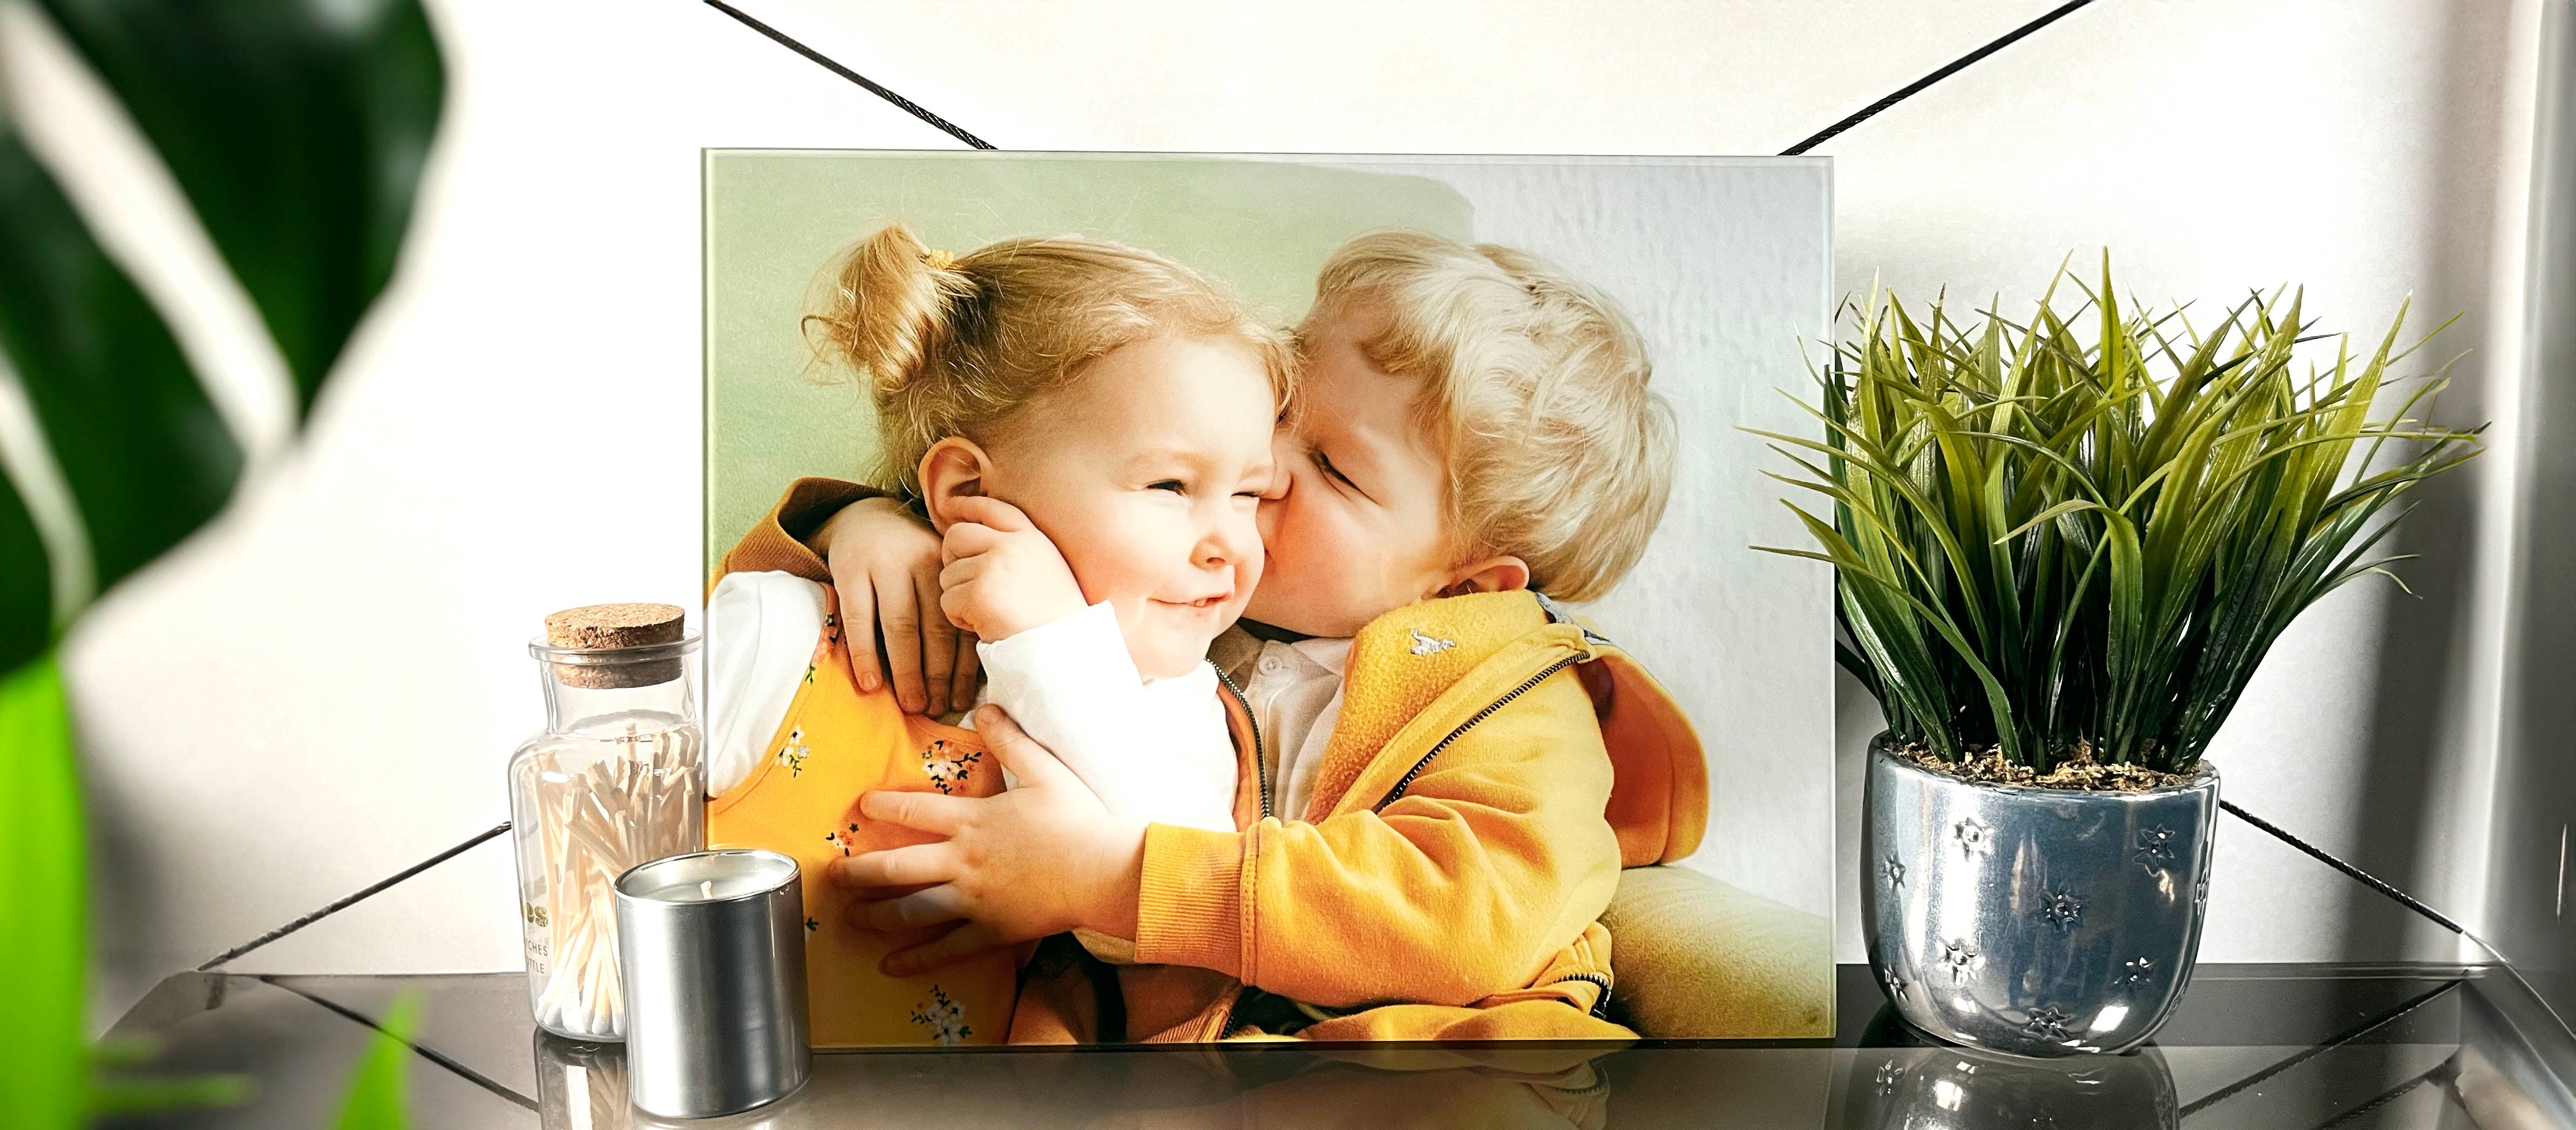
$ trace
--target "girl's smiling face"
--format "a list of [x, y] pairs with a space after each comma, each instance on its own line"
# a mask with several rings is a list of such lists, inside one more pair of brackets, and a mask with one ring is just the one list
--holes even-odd
[[1278, 484], [1260, 506], [1260, 532], [1269, 557], [1265, 579], [1243, 613], [1253, 620], [1308, 636], [1347, 637], [1387, 611], [1457, 588], [1467, 574], [1477, 574], [1478, 588], [1519, 588], [1519, 582], [1480, 575], [1478, 567], [1461, 568], [1446, 508], [1446, 464], [1437, 438], [1427, 432], [1414, 406], [1420, 385], [1380, 370], [1362, 348], [1381, 324], [1379, 316], [1363, 309], [1336, 311], [1312, 324], [1303, 344], [1302, 408], [1297, 428], [1283, 431], [1277, 444]]
[[1133, 659], [1146, 678], [1184, 675], [1204, 660], [1209, 642], [1241, 615], [1263, 573], [1263, 552], [1254, 511], [1274, 477], [1272, 445], [1277, 410], [1269, 377], [1260, 359], [1246, 348], [1228, 343], [1172, 336], [1123, 346], [1093, 361], [1069, 386], [1029, 406], [993, 451], [984, 492], [1020, 508], [1062, 553], [1087, 603], [1111, 602]]

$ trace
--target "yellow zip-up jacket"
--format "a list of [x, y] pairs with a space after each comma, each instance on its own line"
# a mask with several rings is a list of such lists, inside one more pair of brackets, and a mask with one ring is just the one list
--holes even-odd
[[[1213, 646], [1241, 759], [1235, 833], [1149, 826], [1132, 965], [1042, 951], [1028, 969], [1012, 1024], [1012, 1042], [1195, 1040], [1288, 1033], [1315, 1040], [1626, 1039], [1634, 1034], [1602, 1018], [1611, 986], [1610, 935], [1599, 923], [1623, 867], [1682, 859], [1704, 833], [1709, 786], [1698, 737], [1671, 698], [1622, 651], [1528, 592], [1428, 600], [1381, 616], [1356, 637], [1345, 673], [1344, 698], [1307, 813], [1273, 812], [1277, 763], [1233, 688], [1257, 644], [1233, 629]], [[868, 489], [827, 479], [804, 479], [720, 563], [721, 572], [778, 569], [828, 582], [828, 570], [799, 538]]]

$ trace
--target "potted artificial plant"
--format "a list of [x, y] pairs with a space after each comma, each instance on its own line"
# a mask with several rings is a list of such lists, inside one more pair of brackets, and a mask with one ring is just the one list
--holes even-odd
[[1964, 329], [1935, 307], [1919, 321], [1894, 301], [1859, 312], [1822, 381], [1823, 440], [1773, 435], [1806, 477], [1777, 476], [1832, 500], [1832, 520], [1798, 511], [1822, 551], [1786, 550], [1836, 567], [1841, 660], [1880, 702], [1888, 727], [1869, 750], [1861, 868], [1868, 956], [1885, 993], [1908, 1023], [1949, 1041], [2033, 1056], [2124, 1051], [2156, 1031], [2189, 981], [2206, 896], [2219, 776], [2202, 756], [2271, 644], [2300, 612], [2343, 583], [2381, 568], [2370, 552], [2389, 527], [2381, 511], [2413, 485], [2474, 455], [2476, 434], [2414, 419], [2444, 382], [2427, 380], [2374, 420], [2405, 312], [2370, 353], [2292, 365], [2306, 330], [2297, 297], [2258, 296], [2197, 326], [2181, 312], [2122, 314], [2105, 264], [2100, 291], [2063, 319], [2045, 296], [2027, 326], [1993, 314]]

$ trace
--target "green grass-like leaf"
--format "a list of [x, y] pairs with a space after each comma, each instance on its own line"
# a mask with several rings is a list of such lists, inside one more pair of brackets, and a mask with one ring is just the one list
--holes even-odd
[[2314, 338], [2296, 290], [2249, 297], [2203, 334], [2180, 310], [2159, 313], [2116, 300], [2106, 256], [2098, 288], [2061, 271], [2083, 304], [2062, 312], [2054, 283], [2026, 324], [1990, 312], [1964, 328], [1938, 302], [1920, 317], [1892, 298], [1849, 309], [1852, 332], [1820, 373], [1822, 439], [1764, 433], [1801, 473], [1777, 476], [1831, 502], [1830, 515], [1796, 508], [1821, 550], [1769, 549], [1830, 562], [1837, 569], [1839, 658], [1878, 698], [1892, 734], [1953, 759], [1991, 748], [2044, 773], [2082, 744], [2098, 759], [2184, 773], [2195, 767], [2271, 645], [2298, 614], [2338, 586], [2395, 560], [2368, 556], [2395, 518], [2381, 511], [2416, 485], [2476, 454], [2478, 432], [2425, 423], [2442, 378], [2428, 378], [2379, 419], [2370, 414], [2412, 346], [2400, 348], [2404, 308], [2366, 354], [2340, 345], [2332, 362], [2294, 373], [2295, 347]]
[[87, 1108], [93, 1117], [108, 1117], [189, 1107], [232, 1106], [247, 1101], [255, 1091], [250, 1077], [236, 1073], [208, 1073], [177, 1077], [129, 1074], [132, 1069], [146, 1067], [162, 1051], [162, 1041], [155, 1035], [106, 1038], [88, 1049], [91, 1069]]
[[417, 1031], [422, 1005], [417, 992], [406, 992], [397, 998], [365, 1054], [342, 1109], [336, 1130], [399, 1130], [407, 1124], [407, 1079], [414, 1053], [409, 1041]]
[[0, 679], [0, 859], [8, 859], [13, 881], [7, 898], [0, 898], [0, 969], [7, 969], [12, 982], [0, 1005], [0, 1101], [6, 1125], [50, 1128], [77, 1126], [85, 1106], [85, 1052], [81, 1038], [84, 925], [83, 877], [85, 842], [74, 758], [60, 676], [51, 652]]

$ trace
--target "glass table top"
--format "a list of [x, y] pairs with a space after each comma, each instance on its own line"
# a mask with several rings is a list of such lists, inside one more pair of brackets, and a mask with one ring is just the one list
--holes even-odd
[[[1861, 965], [1839, 969], [1840, 1035], [1833, 1041], [1319, 1048], [1290, 1045], [818, 1053], [809, 1085], [780, 1103], [742, 1115], [676, 1125], [710, 1128], [1026, 1126], [1049, 1127], [2051, 1127], [2324, 1128], [2576, 1127], [2576, 1104], [2565, 1087], [2576, 1044], [2507, 971], [2494, 967], [2427, 966], [2202, 965], [2172, 1021], [2149, 1046], [2128, 1055], [2041, 1063], [1938, 1045], [1898, 1023]], [[424, 1005], [411, 1076], [413, 1126], [590, 1130], [666, 1125], [626, 1109], [621, 1050], [558, 1040], [533, 1028], [521, 975], [304, 976], [183, 973], [164, 981], [108, 1033], [158, 1041], [154, 1073], [242, 1072], [255, 1080], [248, 1104], [131, 1117], [112, 1126], [327, 1127], [365, 1043], [400, 993], [418, 992]]]

